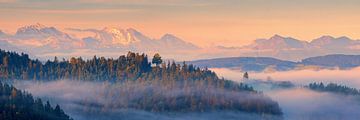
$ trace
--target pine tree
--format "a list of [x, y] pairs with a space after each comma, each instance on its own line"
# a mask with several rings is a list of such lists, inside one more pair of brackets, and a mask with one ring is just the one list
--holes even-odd
[[152, 62], [154, 65], [155, 63], [157, 67], [158, 66], [163, 62], [161, 57], [159, 53], [157, 53], [153, 56]]

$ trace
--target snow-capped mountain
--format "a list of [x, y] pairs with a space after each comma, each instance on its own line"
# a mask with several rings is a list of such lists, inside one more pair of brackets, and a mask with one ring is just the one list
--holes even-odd
[[360, 40], [353, 40], [345, 36], [340, 37], [336, 38], [335, 38], [331, 36], [322, 36], [322, 37], [315, 39], [310, 42], [311, 45], [317, 48], [325, 49], [328, 50], [332, 51], [336, 51], [340, 50], [345, 51], [353, 49], [355, 49], [357, 48], [355, 47], [360, 45]]
[[171, 34], [166, 34], [164, 35], [159, 39], [159, 43], [161, 43], [161, 46], [167, 46], [166, 50], [167, 49], [171, 49], [169, 48], [176, 49], [180, 49], [195, 50], [200, 48], [190, 43], [188, 43], [175, 36]]
[[[84, 30], [80, 29], [74, 29], [62, 30], [37, 23], [33, 25], [28, 25], [17, 29], [16, 33], [12, 35], [8, 35], [0, 31], [0, 40], [4, 40], [0, 45], [8, 46], [25, 49], [30, 53], [43, 56], [50, 56], [55, 54], [60, 56], [79, 55], [89, 54], [91, 56], [97, 53], [105, 54], [109, 53], [115, 56], [122, 52], [132, 51], [139, 52], [152, 52], [175, 53], [181, 51], [185, 51], [198, 49], [200, 48], [179, 38], [171, 34], [167, 34], [160, 38], [159, 39], [151, 38], [132, 28], [125, 29], [118, 27], [106, 27], [102, 29], [88, 29]], [[1, 48], [5, 49], [5, 47], [0, 46]], [[6, 49], [11, 50], [7, 46]], [[84, 34], [85, 32], [91, 34]]]
[[255, 56], [273, 57], [288, 60], [300, 60], [304, 58], [329, 54], [360, 54], [360, 40], [354, 40], [347, 37], [340, 37], [336, 38], [331, 36], [323, 36], [311, 41], [306, 41], [300, 40], [290, 37], [284, 37], [279, 35], [275, 35], [267, 39], [257, 39], [252, 44], [240, 47], [219, 47], [201, 48], [182, 39], [172, 34], [165, 34], [159, 38], [152, 38], [132, 28], [108, 27], [101, 29], [78, 29], [74, 28], [68, 29], [60, 29], [40, 24], [36, 24], [32, 25], [29, 25], [19, 28], [15, 34], [8, 34], [0, 31], [0, 48], [14, 51], [26, 50], [25, 52], [35, 55], [39, 58], [51, 58], [55, 55], [60, 57], [79, 56], [90, 57], [97, 54], [104, 56], [116, 57], [121, 53], [126, 53], [127, 51], [142, 52], [150, 54], [157, 52], [169, 58], [184, 60], [219, 57], [240, 56]]
[[83, 42], [78, 39], [70, 37], [68, 34], [63, 32], [59, 30], [54, 27], [48, 27], [44, 25], [37, 23], [37, 24], [25, 26], [18, 29], [15, 35], [10, 36], [7, 38], [8, 42], [14, 44], [14, 45], [24, 47], [24, 48], [36, 51], [44, 52], [49, 51], [59, 50], [70, 49], [79, 48], [83, 47]]
[[169, 34], [164, 35], [164, 36], [159, 39], [153, 39], [132, 28], [124, 29], [116, 27], [107, 27], [101, 30], [90, 30], [95, 33], [95, 35], [84, 38], [83, 39], [88, 47], [94, 46], [96, 45], [98, 49], [105, 48], [113, 48], [126, 50], [143, 51], [153, 51], [176, 50], [191, 50], [198, 49], [198, 47], [190, 43], [188, 43], [181, 39], [173, 35]]
[[234, 48], [228, 47], [217, 47], [220, 49], [228, 51], [238, 51], [238, 56], [256, 56], [254, 57], [260, 56], [273, 57], [288, 60], [300, 60], [307, 57], [319, 56], [323, 55], [332, 54], [360, 54], [360, 40], [354, 40], [347, 37], [340, 37], [336, 38], [331, 36], [323, 36], [318, 38], [311, 41], [306, 41], [300, 40], [290, 37], [284, 37], [279, 35], [275, 35], [267, 39], [259, 39], [255, 40], [252, 44], [241, 47]]
[[251, 45], [247, 46], [254, 49], [264, 50], [268, 49], [285, 50], [300, 49], [304, 49], [309, 47], [309, 43], [305, 41], [301, 41], [290, 37], [283, 37], [279, 35], [275, 35], [268, 39], [259, 39], [255, 40]]

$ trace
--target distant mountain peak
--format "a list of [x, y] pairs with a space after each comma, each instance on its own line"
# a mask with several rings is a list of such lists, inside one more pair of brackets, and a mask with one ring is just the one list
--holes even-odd
[[25, 26], [18, 29], [16, 33], [16, 36], [20, 37], [25, 36], [31, 36], [35, 37], [44, 36], [46, 37], [54, 35], [57, 36], [62, 36], [69, 37], [68, 35], [60, 31], [54, 27], [49, 27], [39, 23], [35, 23], [37, 24], [29, 25]]
[[360, 44], [355, 42], [357, 41], [355, 40], [353, 40], [345, 36], [342, 36], [337, 38], [330, 36], [322, 36], [322, 37], [315, 39], [311, 41], [311, 44], [318, 47], [322, 46], [331, 49], [329, 48], [333, 49], [335, 48], [339, 49], [340, 48], [345, 49], [351, 45]]
[[272, 39], [284, 39], [286, 38], [280, 35], [276, 34], [271, 37], [269, 38]]
[[339, 40], [352, 40], [348, 37], [346, 36], [342, 36], [335, 39]]
[[163, 39], [176, 39], [180, 40], [181, 39], [176, 36], [172, 34], [167, 33], [165, 34], [160, 38]]
[[24, 27], [26, 28], [38, 29], [42, 29], [48, 27], [44, 25], [39, 23], [37, 23], [35, 24], [30, 25]]
[[114, 26], [110, 27], [107, 27], [103, 28], [102, 32], [103, 31], [104, 31], [108, 33], [117, 34], [122, 33], [124, 30], [122, 28], [118, 27], [112, 27]]
[[336, 39], [332, 36], [328, 35], [323, 35], [325, 36], [322, 36], [316, 39], [328, 40], [331, 40]]
[[104, 42], [111, 41], [111, 45], [112, 44], [129, 45], [130, 44], [138, 41], [135, 35], [137, 31], [135, 29], [131, 29], [131, 28], [125, 30], [125, 29], [118, 27], [106, 27], [102, 30], [101, 34], [98, 35], [97, 38], [98, 39]]
[[0, 36], [5, 34], [1, 29], [0, 31]]

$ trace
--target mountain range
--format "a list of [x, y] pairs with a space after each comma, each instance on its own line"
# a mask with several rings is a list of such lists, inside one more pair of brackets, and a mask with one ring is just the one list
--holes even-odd
[[355, 40], [344, 36], [340, 37], [324, 36], [311, 40], [300, 40], [290, 37], [284, 37], [279, 35], [275, 35], [267, 39], [257, 39], [248, 45], [237, 47], [233, 47], [215, 46], [203, 48], [188, 42], [172, 34], [165, 34], [159, 38], [152, 38], [132, 28], [125, 29], [118, 27], [105, 27], [102, 29], [85, 29], [69, 28], [61, 30], [55, 27], [47, 26], [37, 23], [38, 24], [24, 26], [17, 29], [16, 33], [11, 34], [0, 31], [0, 48], [13, 51], [26, 52], [38, 58], [51, 58], [54, 56], [63, 57], [76, 56], [91, 57], [95, 55], [100, 55], [108, 57], [118, 57], [118, 55], [129, 51], [140, 52], [144, 52], [148, 54], [159, 53], [165, 57], [177, 60], [188, 60], [212, 58], [225, 57], [271, 57], [286, 60], [298, 61], [308, 57], [321, 56], [331, 54], [360, 54], [360, 40]]
[[309, 57], [321, 56], [331, 54], [360, 54], [360, 40], [355, 40], [344, 36], [335, 38], [331, 36], [323, 36], [309, 41], [301, 40], [296, 39], [291, 37], [284, 37], [279, 35], [275, 35], [268, 39], [258, 39], [249, 45], [244, 46], [240, 47], [233, 47], [229, 48], [219, 47], [219, 48], [224, 50], [224, 52], [229, 51], [238, 51], [238, 56], [249, 56], [256, 57], [260, 56], [264, 57], [272, 57], [287, 60], [292, 60], [297, 61]]
[[239, 70], [244, 71], [265, 71], [269, 72], [274, 71], [286, 71], [290, 70], [309, 69], [348, 69], [360, 66], [360, 55], [351, 55], [336, 54], [321, 56], [306, 58], [297, 62], [284, 60], [268, 57], [229, 57], [225, 58], [207, 59], [191, 61], [187, 61], [187, 63], [193, 64], [200, 67], [205, 68], [205, 67], [212, 68], [227, 68]]
[[53, 27], [49, 27], [38, 23], [37, 24], [25, 26], [18, 29], [15, 34], [11, 35], [0, 31], [0, 47], [7, 50], [18, 51], [25, 51], [37, 57], [44, 57], [57, 55], [60, 56], [65, 57], [69, 55], [87, 55], [87, 53], [91, 56], [101, 53], [105, 54], [110, 53], [118, 54], [124, 52], [130, 51], [141, 52], [177, 52], [187, 50], [196, 50], [200, 48], [177, 37], [171, 34], [166, 34], [158, 39], [151, 38], [132, 28], [124, 29], [117, 27], [106, 27], [100, 30], [94, 29], [67, 29], [63, 31]]

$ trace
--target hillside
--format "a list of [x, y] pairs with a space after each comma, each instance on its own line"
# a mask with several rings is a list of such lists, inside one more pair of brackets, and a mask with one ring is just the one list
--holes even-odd
[[[111, 102], [111, 106], [118, 107], [122, 109], [136, 109], [154, 112], [169, 112], [206, 111], [229, 110], [261, 114], [282, 115], [282, 111], [277, 103], [266, 96], [254, 90], [250, 87], [244, 84], [240, 84], [232, 81], [218, 78], [215, 73], [207, 69], [201, 69], [190, 64], [162, 63], [158, 63], [153, 67], [148, 60], [147, 55], [129, 52], [126, 56], [122, 55], [118, 59], [114, 59], [94, 56], [92, 60], [82, 60], [82, 58], [72, 58], [68, 60], [59, 61], [56, 57], [53, 61], [49, 61], [42, 63], [37, 60], [31, 60], [27, 54], [19, 54], [12, 52], [0, 51], [0, 68], [1, 74], [0, 78], [4, 80], [14, 80], [53, 81], [65, 79], [80, 81], [107, 82], [119, 86], [120, 90], [112, 91], [109, 93], [120, 93], [126, 97], [116, 98], [115, 102]], [[94, 103], [80, 102], [87, 105], [94, 105]], [[104, 109], [110, 109], [105, 107]]]
[[332, 67], [337, 66], [341, 68], [349, 68], [356, 67], [360, 65], [360, 55], [350, 55], [336, 54], [332, 54], [334, 55], [330, 55], [314, 57], [307, 58], [302, 60], [301, 63], [307, 65], [314, 65], [323, 66]]
[[30, 93], [16, 89], [16, 88], [7, 84], [4, 84], [0, 82], [0, 119], [5, 120], [71, 120], [71, 118], [67, 115], [64, 112], [60, 107], [59, 105], [56, 105], [56, 107], [52, 107], [48, 100], [45, 105], [40, 98], [34, 99], [32, 95]]

